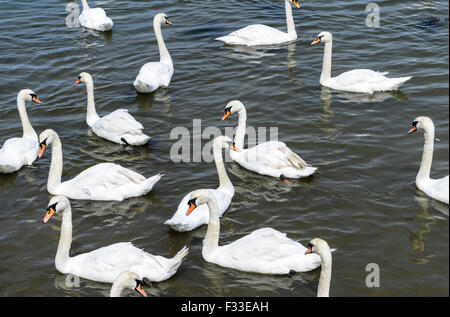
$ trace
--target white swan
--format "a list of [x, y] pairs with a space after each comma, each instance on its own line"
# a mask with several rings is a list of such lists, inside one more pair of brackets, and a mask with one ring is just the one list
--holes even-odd
[[430, 174], [433, 156], [435, 129], [433, 122], [429, 117], [421, 116], [415, 119], [412, 124], [413, 127], [407, 132], [410, 134], [420, 129], [424, 130], [424, 136], [425, 140], [424, 145], [422, 159], [419, 171], [416, 177], [415, 183], [417, 187], [427, 195], [435, 199], [444, 203], [449, 204], [449, 175], [439, 179], [431, 179]]
[[316, 253], [320, 256], [321, 260], [321, 270], [318, 287], [317, 293], [317, 297], [329, 297], [329, 292], [331, 279], [332, 265], [332, 257], [330, 248], [325, 240], [318, 238], [314, 238], [316, 239], [311, 240], [308, 246], [308, 250], [304, 253], [307, 254], [312, 253]]
[[[219, 136], [214, 139], [213, 148], [213, 154], [219, 179], [219, 187], [216, 189], [209, 189], [209, 191], [217, 201], [219, 210], [219, 217], [228, 209], [235, 192], [234, 188], [227, 174], [223, 160], [222, 151], [223, 148], [229, 148], [235, 151], [240, 151], [234, 145], [233, 141], [229, 137], [223, 136]], [[180, 232], [189, 231], [208, 223], [209, 215], [208, 205], [204, 205], [200, 206], [194, 215], [187, 217], [186, 212], [186, 204], [190, 199], [191, 191], [185, 195], [179, 204], [177, 210], [170, 220], [164, 221], [164, 224], [168, 225], [173, 229]]]
[[121, 273], [115, 280], [112, 286], [110, 293], [110, 297], [120, 297], [123, 290], [126, 288], [137, 291], [140, 294], [145, 297], [147, 297], [147, 295], [143, 288], [144, 285], [151, 286], [150, 281], [145, 277], [141, 280], [138, 274], [131, 272], [126, 271]]
[[315, 254], [306, 255], [307, 248], [306, 248], [298, 242], [288, 238], [285, 234], [271, 228], [267, 228], [259, 229], [227, 245], [219, 246], [220, 219], [216, 201], [214, 197], [209, 190], [201, 189], [193, 192], [190, 197], [186, 214], [189, 215], [199, 206], [203, 204], [207, 204], [209, 209], [210, 218], [202, 249], [202, 256], [205, 261], [242, 271], [266, 274], [276, 274], [281, 275], [297, 272], [311, 271], [321, 265], [320, 257]]
[[78, 84], [83, 81], [86, 85], [87, 93], [87, 114], [86, 121], [89, 126], [96, 135], [113, 142], [124, 145], [142, 145], [147, 143], [150, 138], [141, 131], [145, 128], [138, 122], [128, 112], [128, 110], [123, 109], [119, 109], [103, 117], [99, 117], [96, 111], [94, 99], [94, 87], [93, 80], [90, 74], [86, 72], [79, 73], [79, 76], [75, 83]]
[[113, 21], [106, 15], [105, 11], [101, 8], [95, 8], [91, 9], [88, 4], [86, 0], [81, 0], [83, 8], [83, 10], [79, 17], [79, 21], [81, 26], [99, 31], [108, 31], [112, 29], [113, 25]]
[[51, 163], [47, 185], [48, 193], [55, 195], [63, 195], [72, 199], [110, 201], [120, 201], [132, 197], [136, 197], [147, 194], [160, 179], [161, 175], [159, 174], [147, 179], [143, 176], [131, 170], [116, 164], [110, 163], [101, 163], [87, 169], [82, 172], [72, 179], [61, 183], [63, 163], [62, 146], [58, 133], [48, 128], [39, 135], [40, 144], [40, 148], [38, 156], [41, 157], [47, 145], [52, 145], [52, 154]]
[[145, 93], [149, 93], [154, 91], [161, 86], [167, 87], [170, 83], [174, 71], [172, 59], [165, 45], [161, 31], [161, 24], [164, 23], [172, 25], [165, 13], [160, 13], [154, 16], [153, 25], [159, 49], [160, 58], [160, 62], [150, 62], [143, 65], [133, 84], [138, 92]]
[[39, 147], [38, 137], [29, 120], [25, 106], [25, 101], [33, 101], [38, 103], [42, 103], [37, 98], [36, 94], [31, 89], [23, 89], [18, 93], [17, 100], [17, 106], [21, 120], [23, 129], [23, 134], [22, 138], [15, 138], [7, 139], [0, 150], [0, 173], [11, 173], [18, 170], [25, 165], [30, 165], [37, 159]]
[[294, 4], [298, 9], [300, 6], [297, 0], [284, 0], [285, 5], [287, 28], [287, 33], [278, 30], [274, 28], [259, 24], [250, 25], [248, 26], [233, 32], [225, 36], [216, 38], [218, 40], [230, 45], [244, 45], [248, 46], [271, 45], [281, 44], [293, 41], [297, 39], [297, 34], [295, 28], [291, 4]]
[[167, 258], [150, 254], [136, 247], [130, 242], [125, 242], [117, 243], [88, 252], [71, 257], [70, 252], [72, 237], [72, 214], [69, 199], [63, 196], [55, 196], [50, 200], [45, 217], [43, 219], [44, 225], [55, 213], [62, 212], [62, 220], [60, 238], [55, 259], [55, 266], [58, 271], [64, 274], [72, 274], [79, 277], [95, 281], [107, 283], [113, 283], [120, 274], [125, 271], [133, 272], [140, 276], [145, 277], [151, 281], [159, 282], [167, 279], [174, 275], [188, 252], [187, 246], [183, 247], [173, 258]]
[[331, 77], [332, 55], [332, 34], [328, 32], [321, 32], [311, 44], [312, 45], [322, 42], [325, 44], [322, 69], [320, 80], [321, 85], [337, 90], [352, 92], [373, 94], [374, 92], [381, 91], [386, 91], [397, 90], [399, 86], [400, 86], [412, 78], [412, 76], [396, 78], [389, 78], [383, 75], [388, 73], [382, 73], [368, 69], [359, 69], [348, 71], [336, 77]]
[[261, 143], [249, 149], [243, 149], [246, 130], [246, 120], [247, 118], [245, 106], [238, 100], [233, 100], [226, 105], [225, 109], [225, 113], [222, 118], [223, 121], [231, 114], [237, 112], [239, 115], [239, 121], [234, 140], [237, 148], [242, 150], [239, 152], [230, 152], [231, 158], [240, 165], [247, 169], [260, 174], [279, 178], [285, 182], [289, 182], [288, 178], [298, 178], [310, 176], [318, 169], [309, 165], [303, 159], [288, 148], [285, 143], [278, 141], [272, 141]]

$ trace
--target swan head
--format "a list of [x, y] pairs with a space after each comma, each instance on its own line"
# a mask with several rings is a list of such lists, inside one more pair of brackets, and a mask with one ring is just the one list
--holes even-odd
[[190, 196], [190, 199], [187, 204], [189, 206], [187, 211], [185, 216], [189, 216], [198, 206], [208, 203], [210, 201], [214, 201], [214, 198], [210, 192], [206, 189], [200, 189], [192, 192]]
[[149, 279], [145, 277], [142, 280], [139, 275], [133, 272], [121, 272], [116, 279], [113, 284], [113, 287], [119, 287], [119, 289], [122, 289], [127, 288], [133, 290], [134, 290], [140, 294], [145, 297], [147, 297], [147, 295], [143, 288], [143, 286], [151, 286], [151, 283]]
[[424, 116], [418, 116], [412, 123], [412, 127], [409, 131], [408, 134], [410, 134], [418, 130], [419, 129], [425, 130], [431, 128], [429, 127], [434, 127], [433, 121], [428, 117]]
[[33, 90], [29, 89], [21, 89], [18, 94], [19, 98], [21, 98], [26, 101], [33, 101], [37, 103], [41, 103], [41, 102], [37, 97]]
[[235, 113], [245, 109], [245, 107], [243, 103], [241, 101], [237, 100], [232, 100], [234, 101], [231, 101], [225, 106], [224, 113], [222, 120], [224, 120], [230, 115], [233, 113]]
[[164, 24], [163, 23], [170, 25], [173, 25], [173, 23], [169, 21], [168, 16], [164, 13], [158, 13], [154, 18], [154, 22], [156, 22], [160, 24]]
[[50, 201], [47, 208], [45, 217], [43, 218], [43, 222], [44, 224], [48, 222], [53, 216], [55, 214], [59, 212], [62, 212], [70, 209], [70, 202], [68, 198], [64, 196], [54, 196]]
[[311, 42], [311, 46], [321, 42], [325, 43], [333, 41], [332, 40], [332, 34], [329, 32], [325, 32], [327, 31], [323, 32], [322, 32], [317, 35], [314, 41]]
[[234, 151], [239, 152], [241, 150], [236, 147], [234, 142], [230, 137], [226, 136], [219, 136], [214, 139], [214, 146], [216, 146], [222, 148], [228, 148]]
[[308, 249], [305, 252], [305, 254], [314, 253], [316, 253], [321, 256], [324, 255], [330, 254], [331, 252], [330, 248], [328, 244], [325, 240], [319, 238], [315, 238], [310, 241], [308, 245]]
[[289, 3], [294, 4], [297, 8], [301, 8], [300, 7], [298, 0], [288, 0]]
[[82, 82], [87, 83], [87, 82], [91, 83], [93, 82], [92, 77], [89, 73], [85, 72], [81, 72], [78, 76], [77, 80], [76, 80], [75, 84], [78, 84]]
[[38, 157], [41, 158], [44, 152], [47, 145], [51, 144], [55, 139], [59, 138], [57, 134], [54, 130], [50, 129], [47, 129], [40, 134], [39, 139], [40, 144], [39, 145], [39, 150]]

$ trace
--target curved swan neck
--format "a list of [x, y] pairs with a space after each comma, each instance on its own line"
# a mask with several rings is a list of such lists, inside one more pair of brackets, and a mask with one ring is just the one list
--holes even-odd
[[62, 145], [58, 135], [54, 134], [54, 139], [52, 143], [52, 154], [51, 163], [48, 180], [47, 185], [48, 191], [53, 194], [55, 187], [61, 184], [61, 180], [63, 164]]
[[58, 270], [63, 270], [63, 268], [66, 264], [70, 257], [69, 254], [71, 246], [72, 238], [72, 218], [71, 207], [69, 206], [63, 211], [60, 238], [56, 255], [55, 260], [55, 265]]
[[422, 180], [430, 178], [430, 174], [433, 156], [435, 130], [434, 125], [428, 124], [424, 130], [424, 138], [425, 140], [423, 150], [421, 165], [419, 171], [417, 175], [416, 180]]
[[160, 62], [167, 63], [165, 64], [173, 65], [173, 63], [170, 55], [167, 49], [162, 35], [161, 26], [160, 22], [155, 18], [153, 24], [154, 29], [159, 49], [160, 57]]
[[113, 284], [110, 293], [110, 297], [120, 297], [121, 295], [121, 293], [124, 287], [120, 284], [119, 284], [115, 283], [117, 284]]
[[83, 8], [83, 12], [84, 10], [88, 10], [90, 9], [88, 4], [86, 0], [81, 0]]
[[325, 43], [324, 48], [324, 54], [323, 58], [322, 71], [320, 79], [320, 83], [322, 84], [330, 79], [331, 79], [332, 56], [332, 40], [329, 40], [331, 41]]
[[87, 114], [86, 121], [89, 126], [92, 126], [96, 121], [100, 119], [96, 111], [94, 97], [94, 86], [93, 81], [89, 79], [85, 81], [87, 93]]
[[331, 253], [328, 249], [327, 251], [320, 255], [322, 264], [318, 287], [317, 296], [318, 297], [329, 297], [329, 292], [331, 279], [332, 265], [332, 257]]
[[285, 1], [285, 9], [286, 15], [287, 29], [289, 37], [293, 39], [291, 40], [297, 39], [297, 33], [295, 27], [294, 20], [292, 12], [292, 7], [290, 3], [286, 0]]
[[247, 121], [246, 109], [243, 107], [239, 110], [238, 115], [239, 113], [238, 125], [236, 129], [234, 142], [235, 142], [236, 147], [237, 147], [241, 150], [245, 149], [244, 148], [244, 143], [246, 131], [246, 119]]
[[23, 95], [19, 94], [17, 98], [17, 105], [23, 129], [23, 137], [33, 139], [37, 141], [38, 137], [30, 122], [26, 111], [25, 104], [25, 100]]
[[216, 142], [214, 142], [213, 149], [213, 155], [218, 175], [219, 179], [219, 188], [222, 189], [226, 189], [233, 192], [232, 194], [234, 194], [234, 188], [227, 174], [223, 159], [222, 152], [222, 146]]
[[207, 231], [205, 236], [204, 243], [202, 250], [203, 256], [207, 255], [212, 252], [218, 247], [220, 227], [220, 220], [216, 202], [211, 194], [208, 194], [209, 198], [207, 204], [209, 211], [209, 221]]

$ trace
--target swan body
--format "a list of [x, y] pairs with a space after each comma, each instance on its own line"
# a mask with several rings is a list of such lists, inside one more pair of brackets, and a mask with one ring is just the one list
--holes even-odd
[[146, 135], [141, 131], [145, 128], [140, 123], [124, 109], [119, 109], [103, 117], [99, 117], [95, 109], [94, 94], [94, 87], [92, 78], [90, 74], [85, 72], [79, 74], [76, 84], [83, 82], [86, 84], [87, 92], [87, 116], [86, 121], [96, 135], [112, 142], [124, 145], [141, 145], [145, 144], [149, 141], [150, 137]]
[[126, 288], [139, 292], [142, 296], [147, 297], [147, 295], [143, 289], [143, 285], [148, 285], [150, 284], [147, 278], [142, 279], [141, 281], [140, 276], [133, 272], [122, 272], [115, 280], [112, 286], [110, 293], [110, 297], [120, 297], [123, 290]]
[[61, 183], [62, 168], [63, 166], [62, 149], [62, 145], [58, 135], [55, 131], [48, 129], [41, 133], [40, 138], [40, 148], [39, 157], [41, 157], [47, 145], [52, 145], [52, 157], [47, 187], [50, 194], [57, 195], [62, 195], [72, 199], [110, 201], [121, 201], [128, 198], [141, 196], [147, 194], [160, 179], [160, 174], [147, 178], [129, 169], [123, 167], [117, 164], [109, 163], [101, 163], [87, 169], [82, 172], [70, 180]]
[[174, 70], [172, 60], [164, 42], [161, 31], [161, 24], [164, 23], [171, 25], [172, 24], [164, 13], [160, 13], [154, 16], [153, 24], [159, 49], [160, 57], [160, 62], [150, 62], [143, 65], [140, 70], [133, 84], [138, 92], [143, 93], [150, 93], [162, 86], [164, 87], [168, 87], [170, 83]]
[[305, 254], [315, 253], [319, 255], [321, 259], [321, 270], [317, 294], [317, 297], [329, 297], [329, 292], [331, 280], [332, 264], [332, 259], [331, 250], [326, 241], [319, 238], [314, 238], [316, 239], [311, 240], [308, 245], [308, 249]]
[[108, 31], [112, 29], [113, 25], [113, 21], [108, 17], [105, 12], [102, 8], [90, 8], [86, 0], [81, 0], [83, 6], [83, 10], [79, 17], [79, 21], [81, 26], [99, 31]]
[[246, 127], [246, 110], [244, 105], [239, 100], [235, 100], [228, 103], [225, 109], [225, 113], [222, 119], [223, 121], [231, 114], [237, 112], [239, 115], [239, 121], [234, 140], [237, 148], [242, 150], [239, 152], [230, 152], [230, 155], [233, 160], [243, 167], [257, 173], [283, 179], [286, 178], [298, 178], [310, 176], [318, 169], [309, 165], [305, 161], [286, 146], [286, 144], [280, 141], [272, 141], [261, 143], [249, 149], [243, 149]]
[[[218, 207], [220, 217], [228, 209], [235, 192], [233, 185], [227, 175], [222, 156], [222, 148], [227, 148], [233, 143], [231, 139], [225, 136], [218, 136], [214, 141], [213, 150], [216, 167], [218, 172], [220, 185], [217, 189], [208, 189], [209, 193], [214, 197]], [[206, 204], [199, 206], [195, 214], [186, 217], [186, 206], [190, 199], [191, 191], [189, 193], [185, 195], [179, 204], [177, 210], [171, 219], [167, 220], [164, 224], [169, 225], [174, 230], [182, 232], [192, 230], [204, 224], [208, 224], [209, 214], [209, 210]]]
[[43, 222], [47, 223], [50, 218], [57, 212], [62, 212], [62, 220], [60, 238], [55, 259], [55, 266], [58, 271], [64, 274], [72, 274], [79, 277], [95, 281], [107, 283], [114, 283], [118, 276], [125, 271], [133, 272], [140, 276], [146, 277], [148, 280], [157, 282], [165, 280], [174, 275], [185, 257], [188, 253], [188, 249], [184, 247], [172, 258], [168, 258], [148, 253], [136, 247], [130, 242], [125, 242], [117, 243], [75, 256], [69, 256], [72, 239], [72, 214], [69, 200], [63, 196], [55, 196], [50, 201]]
[[286, 13], [287, 27], [288, 32], [286, 33], [265, 25], [260, 24], [250, 25], [248, 26], [233, 32], [225, 36], [217, 38], [215, 39], [230, 45], [261, 46], [264, 45], [274, 45], [281, 44], [293, 41], [297, 39], [297, 34], [295, 28], [292, 12], [291, 3], [293, 3], [298, 9], [299, 7], [298, 1], [284, 0]]
[[320, 257], [315, 254], [308, 255], [304, 253], [308, 250], [298, 242], [288, 238], [285, 234], [271, 228], [267, 228], [259, 229], [227, 245], [219, 246], [220, 221], [216, 202], [214, 198], [208, 190], [201, 189], [193, 192], [191, 195], [191, 199], [188, 204], [187, 215], [193, 213], [198, 206], [207, 203], [210, 215], [207, 232], [203, 242], [202, 255], [205, 261], [242, 271], [266, 274], [287, 275], [293, 271], [298, 272], [303, 272], [312, 270], [321, 265]]
[[425, 140], [422, 157], [421, 165], [415, 181], [416, 187], [428, 196], [449, 205], [449, 175], [439, 179], [431, 179], [430, 174], [433, 156], [434, 144], [435, 130], [433, 121], [428, 117], [420, 116], [413, 121], [411, 130], [408, 132], [411, 134], [419, 129], [424, 130], [424, 136]]
[[11, 138], [5, 141], [0, 151], [0, 173], [11, 173], [17, 171], [25, 165], [30, 165], [37, 159], [39, 147], [38, 137], [29, 120], [25, 106], [25, 101], [32, 101], [40, 103], [35, 93], [29, 89], [23, 89], [18, 93], [17, 100], [17, 105], [22, 123], [23, 131], [23, 136], [20, 138]]
[[332, 34], [328, 32], [321, 32], [311, 44], [311, 46], [321, 42], [325, 43], [322, 71], [320, 79], [320, 85], [337, 90], [359, 93], [373, 94], [374, 92], [383, 91], [389, 91], [396, 90], [407, 81], [411, 79], [413, 76], [394, 78], [386, 77], [387, 72], [379, 72], [368, 69], [359, 69], [348, 71], [336, 77], [331, 77], [332, 51]]

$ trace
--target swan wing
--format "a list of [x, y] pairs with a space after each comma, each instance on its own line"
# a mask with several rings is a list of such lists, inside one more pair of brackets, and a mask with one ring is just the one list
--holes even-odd
[[133, 116], [129, 114], [127, 110], [123, 109], [119, 109], [101, 118], [95, 122], [92, 126], [93, 131], [98, 135], [109, 139], [113, 139], [120, 142], [120, 139], [126, 135], [137, 136], [142, 135], [142, 131], [144, 128], [141, 123], [135, 120]]
[[31, 165], [37, 158], [39, 147], [39, 143], [35, 140], [24, 138], [12, 138], [7, 140], [6, 140], [3, 146], [0, 150], [0, 172], [7, 173], [13, 172], [19, 169], [25, 165]]
[[268, 45], [279, 44], [287, 41], [294, 40], [289, 38], [288, 34], [280, 31], [276, 29], [265, 25], [259, 24], [253, 24], [255, 25], [250, 25], [222, 37], [217, 38], [215, 39], [232, 45], [247, 45], [251, 46], [260, 45]]
[[101, 8], [93, 8], [91, 9], [85, 10], [80, 14], [79, 19], [80, 24], [85, 27], [95, 29], [101, 31], [107, 31], [111, 29], [113, 25], [113, 21], [106, 15], [105, 11]]
[[141, 67], [140, 71], [136, 78], [134, 82], [134, 86], [140, 91], [144, 92], [148, 92], [156, 90], [159, 86], [168, 86], [171, 80], [174, 71], [173, 66], [166, 63], [160, 62], [151, 62], [145, 64]]

